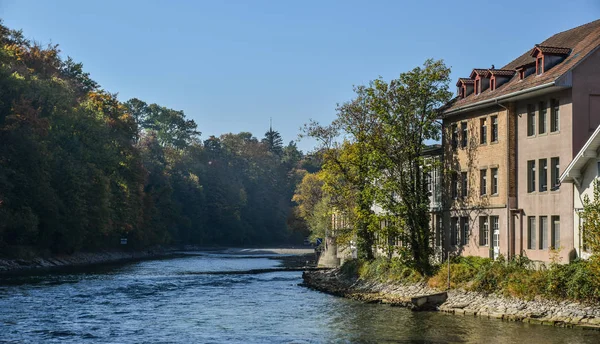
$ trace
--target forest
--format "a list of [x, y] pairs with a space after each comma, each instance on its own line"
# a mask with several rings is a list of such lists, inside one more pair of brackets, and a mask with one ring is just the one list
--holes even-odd
[[260, 139], [247, 132], [225, 134], [201, 139], [200, 126], [180, 111], [134, 99], [120, 101], [115, 94], [103, 89], [84, 71], [82, 63], [62, 57], [58, 45], [43, 46], [25, 38], [21, 31], [9, 29], [0, 22], [0, 255], [18, 256], [28, 252], [41, 253], [69, 253], [117, 248], [122, 238], [127, 238], [127, 249], [139, 249], [155, 245], [244, 246], [301, 242], [307, 232], [304, 222], [296, 213], [292, 199], [296, 186], [306, 173], [319, 170], [319, 160], [300, 152], [293, 141], [285, 146], [279, 133], [271, 128]]

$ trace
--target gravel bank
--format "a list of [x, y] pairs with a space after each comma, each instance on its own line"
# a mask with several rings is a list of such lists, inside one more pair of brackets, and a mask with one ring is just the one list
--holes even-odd
[[[439, 311], [459, 315], [484, 317], [501, 319], [507, 321], [514, 321], [555, 326], [600, 330], [600, 305], [593, 305], [567, 301], [556, 301], [537, 298], [533, 300], [525, 300], [508, 297], [458, 290], [449, 290], [447, 301], [439, 307]], [[322, 271], [308, 271], [303, 274], [304, 283], [307, 287], [335, 295], [371, 303], [382, 303], [396, 306], [411, 307], [410, 298], [422, 295], [437, 293], [441, 291], [431, 288], [424, 283], [409, 285], [402, 285], [387, 283], [379, 283], [361, 280], [345, 278], [337, 269]]]

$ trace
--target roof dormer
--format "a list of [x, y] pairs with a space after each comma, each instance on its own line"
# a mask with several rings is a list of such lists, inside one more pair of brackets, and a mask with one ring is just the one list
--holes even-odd
[[536, 62], [534, 61], [535, 62], [530, 62], [516, 67], [515, 69], [518, 74], [519, 80], [523, 80], [524, 79], [528, 76], [534, 73], [536, 69]]
[[474, 91], [475, 95], [478, 95], [489, 87], [489, 79], [487, 76], [487, 69], [473, 69], [472, 74], [471, 72], [470, 78], [474, 80]]
[[559, 47], [545, 46], [540, 45], [536, 44], [529, 55], [535, 59], [536, 74], [540, 75], [562, 61], [570, 54], [571, 50], [570, 48]]
[[473, 93], [475, 81], [471, 79], [467, 78], [459, 78], [459, 79], [456, 85], [457, 86], [457, 90], [458, 96], [460, 99], [464, 98]]
[[490, 78], [490, 90], [493, 91], [500, 86], [508, 81], [513, 77], [516, 72], [514, 70], [500, 69], [492, 69], [487, 70], [486, 76]]

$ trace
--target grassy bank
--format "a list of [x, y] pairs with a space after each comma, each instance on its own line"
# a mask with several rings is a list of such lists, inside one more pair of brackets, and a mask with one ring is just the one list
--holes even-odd
[[[501, 257], [495, 261], [487, 258], [473, 257], [458, 257], [451, 260], [450, 269], [450, 288], [487, 293], [495, 293], [505, 296], [511, 296], [529, 300], [539, 297], [555, 300], [567, 300], [596, 303], [600, 302], [600, 275], [596, 263], [582, 260], [577, 260], [569, 264], [550, 264], [536, 268], [531, 260], [523, 257], [507, 260]], [[381, 257], [371, 261], [350, 260], [341, 267], [341, 272], [348, 277], [356, 277], [360, 279], [401, 284], [413, 284], [419, 282], [426, 282], [430, 287], [442, 290], [447, 289], [448, 273], [447, 265], [438, 266], [431, 276], [423, 276], [409, 265], [397, 258], [388, 259]]]

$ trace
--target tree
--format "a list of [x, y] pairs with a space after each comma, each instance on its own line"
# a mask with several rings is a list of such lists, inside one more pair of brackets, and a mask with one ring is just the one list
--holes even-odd
[[269, 151], [278, 156], [281, 156], [283, 152], [283, 141], [279, 132], [275, 131], [270, 126], [269, 131], [266, 132], [264, 137], [261, 142], [267, 146]]
[[424, 176], [435, 166], [425, 162], [422, 156], [422, 150], [427, 140], [438, 140], [440, 135], [440, 126], [437, 120], [439, 116], [438, 109], [450, 100], [451, 94], [448, 89], [450, 71], [441, 60], [436, 61], [429, 59], [422, 66], [401, 74], [398, 79], [393, 80], [388, 83], [380, 79], [375, 80], [367, 90], [369, 101], [379, 120], [381, 133], [374, 144], [384, 172], [380, 175], [379, 190], [377, 200], [387, 212], [401, 217], [404, 223], [405, 238], [408, 243], [416, 269], [424, 273], [429, 272], [430, 266], [431, 244], [429, 222], [429, 197]]
[[581, 228], [584, 246], [592, 253], [596, 260], [600, 257], [598, 255], [600, 252], [600, 184], [597, 179], [594, 183], [593, 192], [593, 197], [591, 198], [587, 195], [584, 196], [583, 205], [583, 210], [579, 216], [584, 220], [583, 228]]
[[[378, 170], [375, 164], [376, 158], [373, 144], [380, 133], [378, 119], [369, 104], [370, 99], [365, 86], [354, 87], [356, 97], [350, 101], [338, 106], [336, 119], [329, 126], [323, 126], [313, 121], [306, 125], [303, 134], [317, 139], [323, 160], [323, 170], [327, 171], [325, 185], [331, 189], [331, 194], [341, 196], [333, 198], [332, 202], [339, 210], [352, 203], [350, 218], [356, 235], [357, 254], [359, 258], [372, 259], [374, 238], [373, 231], [373, 223], [374, 215], [372, 208], [374, 197], [374, 180]], [[343, 136], [343, 141], [337, 140]]]

